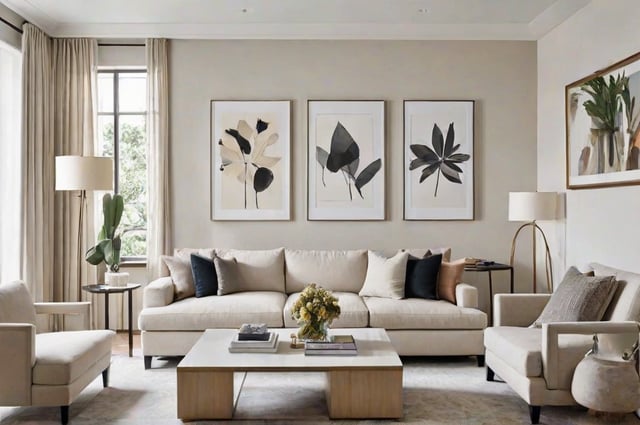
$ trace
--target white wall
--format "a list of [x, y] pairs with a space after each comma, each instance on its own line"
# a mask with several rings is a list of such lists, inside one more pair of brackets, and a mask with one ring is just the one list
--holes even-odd
[[[170, 48], [171, 185], [174, 219], [174, 246], [179, 247], [231, 247], [256, 249], [283, 246], [297, 248], [382, 248], [452, 246], [454, 258], [473, 256], [508, 261], [511, 238], [518, 223], [507, 222], [508, 191], [534, 190], [536, 183], [536, 48], [534, 42], [362, 41], [210, 41], [172, 40]], [[210, 129], [209, 105], [211, 99], [224, 100], [292, 99], [292, 220], [288, 222], [214, 222], [210, 220]], [[387, 219], [383, 222], [310, 222], [306, 220], [306, 99], [382, 99], [386, 101], [386, 191]], [[403, 195], [402, 190], [403, 99], [475, 99], [475, 221], [439, 221], [405, 222], [402, 218]], [[475, 274], [464, 278], [486, 288], [486, 274]], [[516, 285], [519, 291], [531, 290], [524, 270]], [[498, 289], [508, 280], [497, 273]], [[525, 246], [522, 252], [523, 261], [528, 258]]]
[[639, 255], [640, 227], [637, 220], [640, 209], [640, 186], [582, 190], [567, 190], [565, 184], [565, 147], [564, 86], [640, 51], [638, 0], [594, 0], [538, 42], [538, 190], [566, 192], [566, 219], [554, 225], [545, 225], [553, 234], [554, 265], [560, 276], [569, 265], [583, 266], [590, 262], [595, 261], [638, 272], [640, 268]]

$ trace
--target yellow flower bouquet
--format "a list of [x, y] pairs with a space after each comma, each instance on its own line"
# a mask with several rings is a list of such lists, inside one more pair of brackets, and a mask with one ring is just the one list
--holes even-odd
[[333, 320], [339, 317], [341, 311], [337, 298], [329, 291], [312, 283], [303, 290], [294, 304], [292, 310], [292, 317], [300, 326], [298, 332], [298, 337], [302, 339], [315, 340], [322, 340], [326, 339], [329, 326]]

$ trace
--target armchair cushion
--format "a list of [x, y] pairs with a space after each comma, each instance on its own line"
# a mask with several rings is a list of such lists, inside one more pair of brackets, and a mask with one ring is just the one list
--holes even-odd
[[0, 284], [0, 323], [23, 323], [36, 324], [36, 313], [31, 296], [25, 284], [19, 281], [4, 284]]
[[36, 360], [33, 370], [32, 383], [44, 385], [65, 385], [71, 383], [88, 370], [107, 353], [111, 352], [111, 345], [114, 332], [107, 330], [95, 330], [91, 331], [72, 331], [53, 333], [45, 333], [36, 335], [35, 354]]
[[542, 323], [559, 322], [598, 321], [602, 318], [614, 294], [617, 283], [613, 276], [597, 276], [591, 277], [583, 274], [573, 266], [567, 272], [560, 285], [553, 294], [540, 315], [534, 323], [536, 327], [541, 327]]

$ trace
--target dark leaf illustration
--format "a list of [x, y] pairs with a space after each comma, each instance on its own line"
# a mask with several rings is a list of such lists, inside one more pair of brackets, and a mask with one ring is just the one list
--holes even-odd
[[356, 175], [359, 164], [360, 159], [358, 158], [349, 164], [342, 167], [342, 170], [347, 173], [351, 180], [355, 181], [356, 179]]
[[250, 154], [251, 152], [251, 145], [249, 141], [239, 133], [239, 131], [235, 129], [226, 129], [225, 132], [233, 137], [236, 141], [242, 153], [246, 154]]
[[328, 159], [329, 153], [321, 147], [317, 146], [316, 149], [316, 158], [318, 162], [322, 169], [322, 180], [323, 186], [327, 187], [326, 186], [324, 175], [325, 169], [327, 165], [327, 161]]
[[261, 119], [258, 119], [256, 126], [256, 131], [257, 129], [258, 134], [264, 131], [268, 128], [269, 124]]
[[382, 163], [380, 158], [371, 163], [364, 169], [362, 171], [358, 176], [355, 181], [355, 185], [358, 192], [363, 200], [364, 198], [362, 194], [361, 188], [369, 182], [377, 173], [381, 168]]
[[338, 122], [332, 136], [330, 152], [327, 161], [327, 169], [332, 172], [337, 172], [344, 166], [352, 163], [355, 159], [359, 158], [359, 147], [350, 134], [340, 122]]
[[457, 165], [470, 159], [470, 155], [461, 153], [455, 153], [460, 148], [460, 144], [454, 145], [455, 136], [454, 123], [450, 123], [445, 140], [441, 131], [437, 124], [434, 124], [432, 132], [432, 149], [427, 146], [416, 144], [410, 145], [410, 149], [417, 156], [409, 163], [409, 169], [412, 170], [425, 166], [422, 170], [419, 182], [421, 183], [437, 171], [437, 177], [434, 195], [436, 198], [441, 174], [450, 182], [458, 184], [462, 183], [461, 175], [464, 171]]
[[272, 171], [264, 167], [260, 167], [255, 171], [253, 184], [255, 193], [255, 199], [256, 209], [259, 209], [258, 200], [258, 193], [262, 192], [268, 188], [274, 180], [274, 176]]

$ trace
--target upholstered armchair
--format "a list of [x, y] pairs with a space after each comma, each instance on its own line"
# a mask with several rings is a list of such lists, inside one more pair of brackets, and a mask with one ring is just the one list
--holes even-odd
[[529, 327], [538, 317], [551, 296], [547, 294], [497, 294], [494, 298], [494, 326], [485, 330], [486, 379], [492, 382], [496, 375], [508, 385], [529, 404], [531, 424], [538, 424], [542, 405], [559, 406], [577, 404], [571, 393], [571, 386], [574, 370], [587, 351], [592, 347], [594, 333], [599, 335], [601, 349], [620, 354], [626, 349], [630, 349], [638, 337], [638, 322], [640, 318], [640, 274], [623, 271], [593, 263], [591, 267], [596, 276], [615, 276], [618, 283], [613, 299], [608, 306], [602, 321], [566, 322], [545, 323], [540, 327]]
[[69, 406], [86, 386], [102, 372], [103, 386], [108, 386], [108, 375], [111, 358], [111, 351], [113, 332], [106, 330], [63, 331], [51, 333], [36, 333], [36, 314], [73, 315], [79, 317], [85, 328], [89, 328], [89, 302], [68, 303], [33, 303], [27, 288], [22, 282], [0, 283], [0, 406], [60, 406], [62, 424], [67, 424], [69, 415]]

